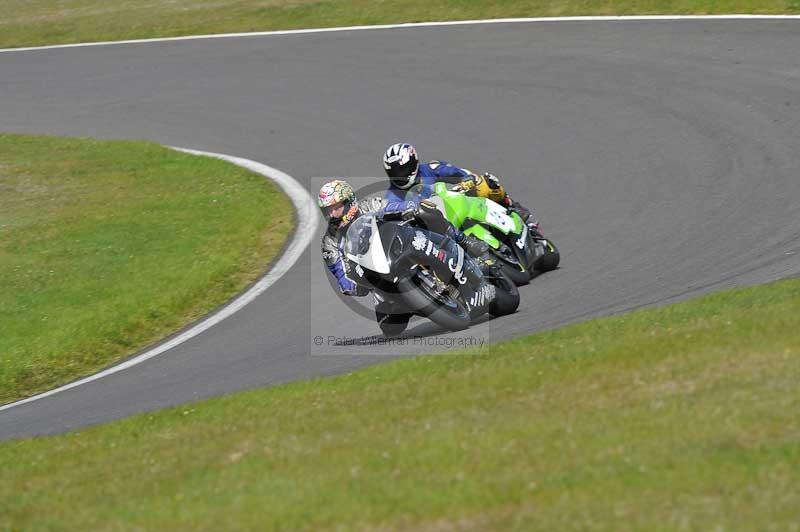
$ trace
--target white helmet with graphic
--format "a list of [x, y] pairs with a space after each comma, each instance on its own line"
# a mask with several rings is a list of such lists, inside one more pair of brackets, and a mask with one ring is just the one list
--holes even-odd
[[419, 160], [413, 145], [406, 143], [395, 143], [387, 148], [383, 157], [383, 165], [391, 183], [396, 187], [404, 190], [409, 188], [414, 185], [416, 178], [419, 165]]

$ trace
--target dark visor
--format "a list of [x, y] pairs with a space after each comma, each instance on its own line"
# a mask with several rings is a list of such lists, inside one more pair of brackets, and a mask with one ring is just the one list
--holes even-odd
[[342, 215], [347, 210], [347, 206], [344, 202], [340, 202], [334, 204], [330, 206], [324, 207], [322, 209], [323, 216], [327, 219], [331, 218], [331, 213], [335, 210], [341, 206], [345, 206]]
[[400, 166], [392, 167], [387, 170], [388, 177], [408, 177], [412, 175], [416, 170], [416, 166], [414, 161], [410, 160], [408, 162]]

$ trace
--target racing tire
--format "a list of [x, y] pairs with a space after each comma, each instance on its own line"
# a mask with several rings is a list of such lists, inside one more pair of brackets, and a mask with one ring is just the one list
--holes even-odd
[[521, 271], [517, 265], [506, 262], [499, 254], [492, 253], [492, 257], [496, 258], [497, 262], [504, 274], [505, 274], [513, 281], [516, 286], [520, 286], [528, 284], [530, 282], [531, 276], [529, 271]]
[[458, 331], [468, 328], [471, 322], [470, 315], [466, 305], [461, 299], [446, 295], [437, 294], [429, 289], [425, 283], [416, 275], [397, 283], [398, 290], [403, 300], [414, 313], [424, 316], [443, 328], [452, 331]]
[[508, 262], [502, 254], [490, 246], [488, 251], [495, 260], [505, 274], [514, 282], [516, 286], [522, 286], [527, 284], [531, 281], [531, 271], [521, 271], [518, 264]]
[[513, 280], [501, 270], [495, 272], [495, 278], [490, 282], [495, 288], [495, 300], [490, 304], [489, 313], [496, 317], [515, 313], [518, 307], [520, 302], [520, 295], [517, 287]]
[[556, 246], [548, 239], [542, 239], [545, 246], [545, 254], [538, 259], [534, 264], [534, 270], [540, 272], [545, 272], [555, 270], [558, 266], [560, 262], [560, 254]]

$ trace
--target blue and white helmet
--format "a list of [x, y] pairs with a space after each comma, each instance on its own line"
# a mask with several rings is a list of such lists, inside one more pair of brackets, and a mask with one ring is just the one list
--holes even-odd
[[391, 183], [396, 187], [400, 189], [408, 189], [414, 184], [417, 174], [419, 163], [415, 148], [411, 144], [405, 143], [395, 143], [387, 148], [383, 157], [383, 165]]

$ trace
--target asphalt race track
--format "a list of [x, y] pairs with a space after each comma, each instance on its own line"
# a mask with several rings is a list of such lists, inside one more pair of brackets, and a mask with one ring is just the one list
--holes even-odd
[[523, 289], [519, 312], [456, 335], [444, 335], [423, 321], [413, 321], [411, 329], [424, 340], [400, 345], [333, 345], [328, 337], [357, 339], [379, 334], [375, 321], [355, 315], [331, 290], [315, 243], [294, 270], [242, 311], [166, 354], [92, 383], [0, 412], [0, 439], [56, 433], [145, 411], [243, 389], [339, 373], [386, 360], [391, 355], [440, 351], [451, 341], [495, 341], [598, 316], [677, 301], [711, 291], [797, 276], [800, 264], [800, 21], [739, 20], [527, 23], [293, 35], [0, 53], [0, 131], [154, 140], [164, 144], [230, 154], [263, 162], [291, 174], [315, 193], [322, 175], [379, 176], [384, 145], [404, 138], [416, 144], [423, 158], [439, 157], [502, 176], [513, 197], [535, 208], [546, 232], [562, 248], [562, 269], [543, 275]]

